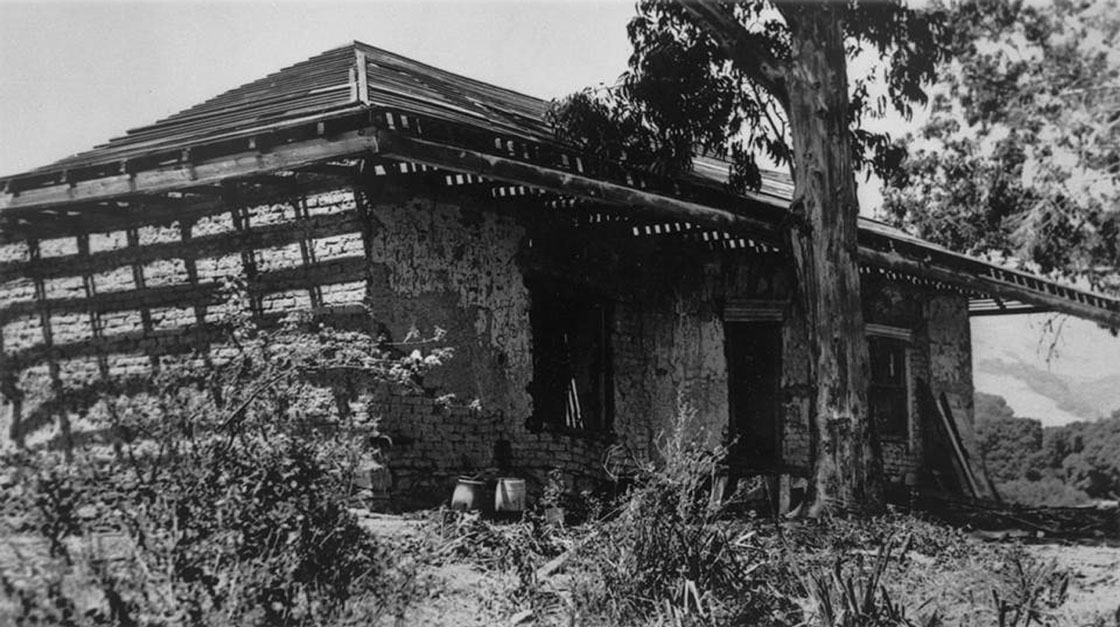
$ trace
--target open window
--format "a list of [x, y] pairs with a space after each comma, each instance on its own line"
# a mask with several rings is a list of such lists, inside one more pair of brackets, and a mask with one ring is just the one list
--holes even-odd
[[613, 399], [609, 336], [611, 309], [608, 303], [568, 285], [556, 281], [541, 280], [530, 283], [531, 308], [530, 319], [533, 336], [533, 381], [530, 387], [534, 408], [531, 427], [593, 432], [608, 432], [612, 423]]
[[867, 331], [871, 375], [868, 392], [868, 399], [870, 415], [882, 436], [905, 437], [909, 436], [910, 412], [910, 401], [908, 363], [908, 356], [911, 340], [910, 332], [904, 329], [868, 324]]

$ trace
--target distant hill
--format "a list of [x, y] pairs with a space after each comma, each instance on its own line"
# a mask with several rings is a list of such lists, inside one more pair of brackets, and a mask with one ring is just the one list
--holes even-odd
[[1003, 396], [1018, 416], [1037, 418], [1045, 425], [1057, 425], [1079, 420], [1097, 420], [1120, 408], [1120, 340], [1093, 324], [1071, 318], [1057, 319], [1043, 315], [973, 318], [974, 377], [977, 391]]
[[1120, 409], [1120, 374], [1111, 374], [1098, 379], [1082, 381], [1041, 369], [1030, 363], [987, 359], [976, 363], [976, 386], [980, 391], [999, 394], [1005, 397], [1018, 415], [1037, 418], [1047, 425], [1062, 424], [1075, 420], [1094, 420], [1110, 415], [1114, 409]]

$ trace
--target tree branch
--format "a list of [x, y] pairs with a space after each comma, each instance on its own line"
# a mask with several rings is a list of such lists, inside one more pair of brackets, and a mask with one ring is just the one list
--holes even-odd
[[[780, 125], [774, 119], [770, 112], [770, 107], [763, 100], [758, 93], [759, 89], [756, 85], [752, 85], [752, 90], [758, 103], [764, 119], [770, 127], [775, 136], [779, 141], [786, 142], [787, 133], [786, 132], [786, 125], [783, 121]], [[789, 160], [792, 165], [792, 159]]]
[[743, 27], [732, 13], [711, 0], [683, 0], [680, 5], [696, 24], [710, 36], [738, 70], [764, 89], [788, 111], [789, 103], [785, 63], [779, 59], [761, 37]]

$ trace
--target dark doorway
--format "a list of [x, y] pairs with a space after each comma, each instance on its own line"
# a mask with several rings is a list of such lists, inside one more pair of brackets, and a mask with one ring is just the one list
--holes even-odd
[[729, 433], [734, 440], [728, 461], [735, 467], [754, 469], [772, 468], [780, 462], [780, 394], [782, 339], [781, 322], [727, 322], [725, 326], [730, 404], [730, 416]]

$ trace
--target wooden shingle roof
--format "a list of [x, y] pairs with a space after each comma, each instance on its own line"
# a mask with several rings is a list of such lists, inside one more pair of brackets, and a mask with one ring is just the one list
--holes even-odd
[[192, 146], [256, 135], [315, 120], [328, 119], [370, 107], [403, 110], [538, 141], [552, 141], [553, 136], [544, 121], [545, 101], [458, 75], [355, 41], [275, 72], [148, 125], [137, 127], [94, 148], [36, 169], [27, 174], [43, 174], [162, 156], [172, 157]]

